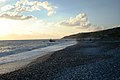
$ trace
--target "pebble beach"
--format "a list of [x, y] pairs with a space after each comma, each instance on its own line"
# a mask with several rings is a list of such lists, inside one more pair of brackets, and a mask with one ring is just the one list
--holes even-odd
[[[25, 67], [9, 73], [3, 74], [0, 75], [0, 80], [120, 80], [120, 41], [78, 41], [78, 42], [76, 45], [70, 46], [61, 50], [56, 51], [52, 53], [52, 54], [37, 58]], [[42, 60], [44, 61], [41, 61]]]

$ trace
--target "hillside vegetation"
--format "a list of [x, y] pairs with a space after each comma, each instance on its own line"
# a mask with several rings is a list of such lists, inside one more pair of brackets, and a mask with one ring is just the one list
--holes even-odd
[[115, 27], [117, 28], [113, 28], [105, 30], [98, 31], [94, 32], [80, 33], [68, 36], [63, 37], [63, 39], [88, 39], [86, 38], [93, 39], [103, 40], [101, 39], [105, 40], [109, 40], [107, 39], [112, 40], [118, 40], [119, 39], [120, 41], [120, 27]]

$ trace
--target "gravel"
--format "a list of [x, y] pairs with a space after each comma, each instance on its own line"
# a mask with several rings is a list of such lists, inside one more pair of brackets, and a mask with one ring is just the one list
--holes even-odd
[[93, 41], [89, 41], [87, 42], [78, 42], [78, 44], [73, 46], [68, 47], [62, 50], [54, 52], [47, 60], [41, 63], [38, 57], [37, 61], [32, 62], [32, 63], [35, 63], [30, 65], [25, 68], [9, 73], [1, 75], [0, 76], [0, 80], [120, 80], [120, 42], [105, 42], [99, 41], [91, 42]]

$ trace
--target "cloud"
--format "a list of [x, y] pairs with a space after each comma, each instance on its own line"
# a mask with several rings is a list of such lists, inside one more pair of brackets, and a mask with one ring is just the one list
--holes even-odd
[[17, 14], [5, 13], [4, 14], [0, 14], [0, 18], [4, 18], [16, 20], [27, 20], [32, 18], [36, 18], [32, 16], [29, 16], [21, 15]]
[[4, 11], [8, 11], [14, 8], [14, 6], [10, 5], [6, 5], [2, 7], [1, 10]]
[[87, 15], [85, 13], [81, 13], [79, 14], [73, 18], [70, 18], [70, 19], [57, 23], [61, 26], [65, 26], [72, 27], [77, 27], [79, 29], [84, 29], [92, 31], [104, 29], [102, 28], [104, 27], [96, 25], [92, 25], [88, 19]]
[[[28, 12], [39, 11], [43, 9], [47, 10], [48, 12], [48, 14], [46, 15], [50, 16], [54, 14], [55, 12], [55, 8], [57, 8], [46, 1], [42, 2], [35, 1], [21, 0], [19, 1], [18, 1], [14, 4], [16, 5], [7, 5], [2, 7], [1, 9], [3, 12], [4, 13], [0, 13], [1, 16], [0, 17], [3, 18], [13, 19], [20, 20], [24, 20], [32, 18], [31, 16], [26, 16], [26, 17], [22, 15], [19, 15], [25, 12]], [[23, 18], [24, 17], [26, 18]], [[21, 19], [22, 18], [24, 19]]]
[[75, 26], [86, 27], [90, 26], [90, 24], [87, 17], [85, 13], [80, 13], [80, 14], [73, 18], [71, 18], [68, 20], [67, 20], [60, 22], [60, 25], [69, 26]]
[[89, 31], [95, 31], [104, 30], [104, 26], [98, 25], [92, 25], [87, 28]]
[[0, 8], [4, 6], [6, 1], [7, 0], [0, 0]]
[[39, 11], [43, 9], [47, 10], [48, 12], [48, 16], [53, 15], [51, 14], [55, 13], [54, 8], [55, 10], [55, 7], [46, 1], [42, 2], [35, 1], [21, 0], [19, 1], [17, 1], [15, 5], [15, 8], [11, 10], [13, 10], [20, 13], [22, 12], [26, 12]]

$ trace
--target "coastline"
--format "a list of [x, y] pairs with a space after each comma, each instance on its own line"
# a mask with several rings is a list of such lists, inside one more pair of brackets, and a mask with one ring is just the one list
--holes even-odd
[[[59, 44], [61, 43], [54, 45], [50, 46], [38, 49], [37, 49], [30, 51], [17, 54], [8, 56], [2, 59], [1, 57], [0, 61], [2, 61], [0, 63], [4, 62], [2, 63], [4, 64], [0, 64], [0, 74], [3, 74], [11, 72], [25, 67], [27, 66], [32, 62], [38, 58], [39, 58], [39, 59], [41, 62], [46, 60], [48, 57], [49, 59], [49, 57], [53, 52], [61, 50], [69, 46], [75, 45], [77, 43], [74, 39], [74, 41], [70, 41], [66, 42]], [[31, 54], [35, 54], [33, 55], [31, 57]], [[28, 56], [23, 56], [26, 55]], [[22, 59], [20, 58], [23, 57]]]
[[[0, 74], [4, 74], [18, 70], [24, 68], [33, 64], [35, 64], [31, 62], [33, 62], [38, 59], [34, 57], [33, 58], [21, 60], [8, 63], [0, 65]], [[42, 62], [49, 58], [52, 53], [49, 53], [40, 57], [39, 58], [40, 62]]]
[[[93, 79], [102, 80], [106, 79], [111, 80], [119, 80], [120, 78], [120, 58], [120, 45], [119, 41], [117, 42], [112, 42], [94, 41], [79, 41], [76, 45], [70, 46], [58, 51], [53, 52], [50, 57], [45, 60], [42, 63], [40, 58], [35, 59], [30, 65], [25, 67], [25, 68], [20, 69], [13, 72], [1, 75], [0, 74], [0, 79], [3, 80], [19, 80], [17, 79], [24, 80], [76, 80], [74, 79], [79, 80], [85, 79], [86, 80], [90, 79], [93, 80]], [[88, 51], [85, 49], [89, 49]]]

